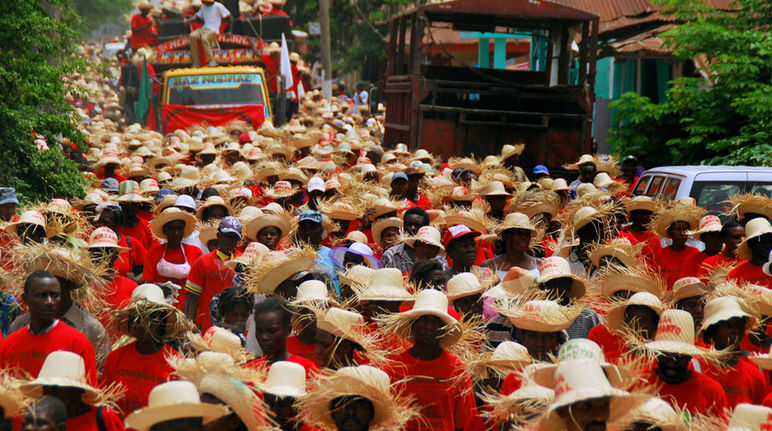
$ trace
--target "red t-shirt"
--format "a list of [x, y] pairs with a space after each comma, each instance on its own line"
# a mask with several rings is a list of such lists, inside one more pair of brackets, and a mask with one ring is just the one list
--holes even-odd
[[433, 206], [431, 202], [428, 197], [419, 194], [419, 199], [415, 202], [406, 197], [403, 208], [401, 208], [399, 212], [401, 213], [408, 209], [412, 207], [419, 207], [425, 210], [433, 209]]
[[[186, 283], [186, 290], [191, 293], [199, 295], [199, 298], [195, 322], [200, 328], [203, 333], [213, 325], [210, 314], [210, 303], [213, 297], [224, 290], [233, 286], [233, 279], [235, 272], [223, 263], [231, 257], [225, 255], [218, 250], [214, 250], [198, 258], [192, 265], [191, 270]], [[236, 256], [241, 255], [237, 251]]]
[[772, 277], [764, 273], [762, 269], [762, 266], [753, 264], [749, 261], [746, 261], [739, 265], [729, 272], [727, 279], [728, 280], [751, 283], [772, 289]]
[[44, 334], [34, 335], [29, 331], [29, 325], [10, 334], [0, 346], [0, 368], [7, 369], [17, 369], [25, 372], [33, 377], [37, 377], [48, 354], [60, 350], [73, 352], [83, 357], [85, 366], [87, 381], [92, 385], [96, 386], [97, 380], [96, 364], [94, 347], [85, 335], [79, 331], [58, 320], [53, 329]]
[[668, 290], [672, 289], [673, 284], [679, 279], [690, 275], [685, 264], [700, 251], [694, 247], [686, 246], [684, 250], [679, 252], [674, 251], [671, 247], [660, 248], [654, 255], [654, 262], [660, 273], [665, 278]]
[[649, 230], [642, 232], [637, 232], [631, 229], [630, 226], [624, 226], [620, 231], [618, 235], [619, 238], [626, 238], [634, 245], [642, 242], [645, 243], [641, 252], [641, 253], [646, 259], [651, 260], [656, 252], [662, 248], [660, 238], [653, 232]]
[[[179, 286], [184, 288], [187, 278], [177, 279], [173, 279], [162, 276], [158, 274], [157, 267], [162, 258], [171, 263], [177, 264], [181, 264], [187, 261], [191, 266], [192, 271], [192, 264], [202, 255], [202, 251], [198, 247], [188, 244], [182, 243], [180, 249], [166, 249], [166, 244], [160, 244], [150, 250], [146, 257], [143, 272], [143, 279], [145, 282], [158, 283], [163, 283], [170, 280]], [[181, 294], [180, 303], [184, 303]], [[184, 290], [179, 293], [184, 293]]]
[[521, 377], [520, 373], [509, 373], [505, 378], [502, 384], [501, 389], [501, 395], [508, 395], [514, 392], [520, 388], [522, 383]]
[[653, 367], [649, 372], [645, 373], [643, 377], [650, 384], [655, 387], [659, 387], [659, 397], [673, 406], [688, 410], [692, 413], [709, 415], [724, 416], [728, 405], [726, 394], [720, 384], [713, 379], [693, 370], [688, 380], [679, 384], [671, 384], [664, 382], [658, 378]]
[[[319, 367], [309, 360], [295, 354], [290, 354], [286, 361], [289, 362], [293, 362], [301, 365], [305, 368], [307, 380], [319, 372]], [[266, 356], [258, 358], [244, 364], [245, 367], [255, 369], [266, 369], [271, 365], [266, 362]]]
[[135, 226], [130, 228], [122, 226], [119, 228], [119, 232], [122, 236], [127, 235], [133, 237], [132, 242], [135, 237], [146, 250], [150, 250], [154, 245], [159, 243], [157, 239], [152, 232], [151, 226], [149, 222], [140, 218], [138, 222]]
[[453, 431], [460, 428], [465, 428], [477, 411], [470, 377], [464, 364], [456, 357], [444, 351], [436, 360], [424, 361], [416, 358], [406, 350], [392, 358], [394, 364], [386, 371], [390, 374], [392, 381], [397, 383], [406, 393], [415, 397], [417, 405], [421, 407], [421, 418], [410, 422], [405, 426], [405, 430], [410, 431], [428, 430], [437, 431]]
[[179, 354], [176, 350], [166, 345], [156, 352], [150, 355], [143, 355], [136, 350], [136, 343], [131, 343], [109, 353], [105, 360], [104, 369], [99, 383], [103, 388], [113, 383], [121, 383], [126, 390], [124, 397], [118, 402], [118, 406], [125, 415], [147, 405], [149, 394], [154, 387], [171, 379], [174, 370], [167, 361], [168, 357]]
[[[97, 415], [98, 408], [94, 407], [86, 413], [80, 416], [73, 418], [67, 419], [67, 430], [90, 431], [99, 431], [96, 413]], [[107, 431], [118, 431], [125, 430], [123, 423], [121, 419], [116, 412], [108, 408], [102, 408], [100, 411], [103, 422]]]
[[704, 260], [712, 256], [708, 256], [705, 252], [700, 251], [692, 256], [690, 259], [688, 259], [685, 265], [684, 273], [688, 276], [698, 276], [700, 268]]
[[718, 382], [723, 388], [726, 395], [729, 408], [734, 408], [737, 404], [744, 403], [754, 404], [758, 405], [762, 403], [768, 391], [768, 384], [764, 375], [757, 366], [746, 357], [741, 357], [735, 366], [726, 368], [719, 368], [712, 364], [705, 361], [699, 361], [702, 369], [702, 373]]
[[745, 260], [740, 258], [728, 258], [722, 253], [705, 258], [701, 264], [697, 275], [703, 282], [707, 282], [712, 271], [718, 267], [723, 266], [730, 267], [734, 267], [745, 262]]
[[108, 294], [105, 299], [112, 310], [119, 310], [129, 304], [133, 290], [137, 287], [137, 283], [121, 275], [117, 275], [107, 286], [106, 291]]
[[601, 325], [596, 325], [589, 333], [587, 338], [592, 341], [598, 344], [602, 349], [607, 362], [614, 364], [617, 364], [619, 360], [624, 354], [628, 352], [628, 348], [623, 337], [603, 324]]
[[133, 271], [133, 266], [144, 266], [144, 258], [147, 252], [147, 251], [142, 242], [136, 238], [125, 235], [122, 235], [118, 243], [119, 246], [128, 248], [130, 249], [121, 253], [115, 263], [114, 268], [118, 274], [125, 276], [128, 273]]
[[137, 216], [142, 219], [147, 221], [150, 222], [154, 219], [155, 215], [154, 213], [149, 211], [144, 210], [140, 210], [137, 212]]
[[[155, 38], [152, 32], [153, 30], [152, 26], [149, 26], [143, 30], [137, 31], [132, 31], [130, 39], [132, 49], [135, 50], [142, 47], [148, 47], [153, 45]], [[150, 24], [152, 20], [150, 16], [145, 17], [140, 14], [136, 14], [132, 16], [131, 23], [131, 28], [133, 29]]]
[[314, 363], [318, 368], [319, 362], [316, 352], [316, 348], [314, 344], [307, 344], [303, 342], [296, 336], [291, 336], [287, 338], [286, 346], [287, 350], [290, 354], [299, 356], [308, 360]]

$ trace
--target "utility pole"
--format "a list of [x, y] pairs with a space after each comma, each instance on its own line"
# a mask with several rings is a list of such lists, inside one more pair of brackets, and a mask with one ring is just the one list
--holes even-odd
[[323, 75], [322, 92], [324, 98], [332, 98], [332, 91], [331, 82], [332, 78], [331, 67], [331, 41], [329, 15], [330, 3], [331, 0], [319, 0], [320, 9], [319, 16], [320, 14], [321, 48], [321, 52], [323, 71], [324, 77]]

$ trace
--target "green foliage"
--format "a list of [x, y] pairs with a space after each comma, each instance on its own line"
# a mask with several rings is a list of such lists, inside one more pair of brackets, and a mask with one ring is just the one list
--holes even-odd
[[[56, 143], [58, 137], [66, 137], [78, 143], [80, 138], [72, 117], [74, 110], [66, 99], [67, 88], [62, 76], [78, 71], [85, 72], [85, 64], [77, 55], [77, 33], [72, 29], [78, 18], [67, 0], [5, 0], [0, 7], [0, 90], [0, 140], [2, 144], [2, 168], [0, 172], [0, 184], [15, 187], [24, 201], [32, 201], [55, 197], [77, 197], [83, 194], [83, 179], [75, 163], [66, 159]], [[32, 131], [46, 137], [51, 150], [39, 153], [32, 139]]]
[[85, 35], [103, 26], [107, 23], [125, 20], [124, 15], [132, 9], [133, 0], [74, 0], [76, 11], [81, 18], [80, 22], [78, 23], [77, 28], [81, 33]]
[[706, 7], [702, 0], [658, 0], [681, 22], [680, 26], [664, 34], [664, 38], [676, 57], [687, 62], [696, 57], [708, 58], [709, 66], [699, 72], [710, 77], [710, 85], [702, 76], [675, 79], [667, 93], [667, 101], [658, 105], [634, 93], [628, 93], [610, 106], [616, 110], [614, 120], [623, 124], [612, 131], [609, 141], [619, 153], [628, 154], [643, 150], [649, 154], [650, 164], [715, 164], [772, 166], [772, 31], [772, 3], [765, 0], [736, 0], [732, 6], [735, 10], [731, 12], [721, 11]]

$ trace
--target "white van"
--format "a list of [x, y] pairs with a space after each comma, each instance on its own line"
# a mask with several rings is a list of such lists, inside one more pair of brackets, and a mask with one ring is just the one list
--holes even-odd
[[772, 167], [722, 166], [673, 166], [653, 168], [644, 172], [640, 177], [633, 191], [633, 195], [646, 195], [654, 199], [675, 200], [685, 197], [693, 197], [699, 206], [706, 208], [710, 212], [716, 214], [731, 210], [728, 200], [730, 196], [742, 193], [757, 193], [767, 196], [772, 196]]

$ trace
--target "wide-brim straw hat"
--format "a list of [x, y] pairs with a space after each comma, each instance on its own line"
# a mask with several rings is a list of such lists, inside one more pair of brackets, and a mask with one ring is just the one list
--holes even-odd
[[466, 226], [472, 230], [478, 232], [484, 232], [488, 230], [492, 223], [487, 217], [481, 208], [472, 208], [468, 210], [464, 210], [450, 209], [446, 211], [444, 219], [446, 225], [451, 226], [461, 224]]
[[752, 253], [749, 246], [749, 240], [766, 235], [772, 235], [772, 225], [767, 219], [759, 217], [751, 220], [746, 225], [745, 230], [746, 234], [745, 238], [738, 247], [737, 251], [737, 255], [741, 258], [749, 261], [752, 257]]
[[507, 272], [501, 282], [487, 290], [482, 297], [488, 297], [500, 300], [511, 300], [530, 290], [538, 288], [537, 276], [531, 271], [515, 266]]
[[120, 253], [130, 250], [129, 248], [118, 245], [118, 238], [116, 233], [112, 229], [105, 227], [99, 227], [93, 231], [89, 237], [88, 249], [105, 248], [113, 249]]
[[648, 196], [634, 196], [636, 197], [629, 198], [624, 201], [626, 211], [628, 214], [634, 211], [639, 210], [648, 211], [654, 213], [656, 212], [658, 207], [657, 202]]
[[732, 205], [733, 209], [738, 215], [743, 216], [748, 213], [765, 215], [768, 218], [772, 218], [772, 198], [758, 194], [737, 194], [730, 197], [729, 201]]
[[563, 278], [569, 278], [572, 280], [571, 287], [569, 294], [573, 299], [578, 299], [584, 296], [587, 290], [587, 283], [585, 279], [572, 273], [569, 262], [564, 258], [559, 256], [552, 256], [545, 259], [542, 263], [540, 269], [540, 275], [538, 279], [538, 284], [543, 284], [554, 279]]
[[435, 226], [423, 226], [418, 230], [414, 236], [410, 236], [404, 239], [404, 242], [411, 247], [415, 249], [415, 242], [418, 241], [439, 248], [440, 252], [444, 252], [445, 248], [442, 244], [442, 240], [440, 232]]
[[49, 238], [53, 236], [54, 232], [49, 233], [46, 227], [46, 218], [40, 212], [33, 210], [28, 210], [23, 212], [17, 221], [8, 224], [3, 228], [6, 232], [19, 235], [17, 230], [20, 225], [31, 225], [39, 227], [46, 231], [46, 237]]
[[100, 390], [87, 383], [85, 364], [83, 358], [79, 355], [75, 353], [67, 351], [57, 350], [47, 355], [38, 375], [38, 377], [24, 384], [20, 385], [20, 390], [28, 396], [39, 397], [43, 395], [44, 387], [49, 386], [72, 388], [80, 389], [84, 392], [82, 401], [90, 405], [94, 405], [100, 396]]
[[363, 286], [369, 283], [373, 274], [377, 270], [364, 265], [354, 265], [349, 267], [344, 271], [339, 271], [339, 280], [343, 283], [350, 285], [354, 285]]
[[264, 194], [274, 200], [284, 198], [288, 198], [294, 196], [299, 190], [299, 188], [291, 185], [290, 181], [277, 181], [273, 187], [266, 188], [264, 191]]
[[638, 264], [637, 254], [643, 249], [643, 243], [633, 246], [630, 241], [625, 238], [616, 238], [605, 244], [593, 248], [590, 253], [590, 261], [597, 267], [599, 267], [601, 258], [605, 256], [609, 256], [617, 259], [622, 262], [625, 266], [631, 267]]
[[742, 403], [736, 406], [729, 420], [727, 431], [761, 431], [769, 429], [772, 424], [772, 409], [771, 407]]
[[475, 275], [469, 272], [465, 272], [454, 275], [448, 282], [446, 289], [448, 299], [452, 301], [459, 298], [483, 293], [487, 289], [488, 285], [483, 285]]
[[327, 307], [319, 308], [312, 306], [312, 309], [317, 309], [316, 320], [316, 324], [317, 330], [322, 330], [336, 337], [347, 340], [357, 344], [366, 350], [373, 345], [372, 339], [368, 335], [363, 316], [356, 312], [335, 307]]
[[267, 429], [267, 413], [258, 395], [240, 380], [230, 375], [217, 373], [207, 373], [197, 382], [197, 386], [200, 392], [213, 395], [224, 403], [231, 411], [237, 415], [248, 431], [255, 431]]
[[529, 230], [532, 238], [537, 233], [537, 229], [531, 222], [527, 215], [519, 212], [513, 212], [506, 215], [505, 219], [497, 227], [497, 229], [500, 234], [508, 230], [516, 229]]
[[562, 331], [570, 327], [585, 308], [574, 304], [567, 306], [562, 306], [555, 301], [547, 300], [514, 300], [505, 302], [497, 306], [497, 310], [502, 314], [507, 317], [514, 326], [519, 329], [538, 332], [557, 332]]
[[158, 311], [163, 311], [167, 313], [164, 325], [163, 338], [157, 341], [169, 342], [177, 339], [192, 330], [194, 326], [179, 309], [167, 302], [163, 290], [158, 285], [151, 283], [145, 283], [138, 286], [132, 291], [130, 303], [121, 309], [113, 311], [110, 326], [118, 333], [128, 335], [132, 326], [140, 325], [146, 329], [153, 321], [147, 317]]
[[257, 216], [247, 223], [245, 230], [246, 236], [256, 242], [258, 233], [264, 228], [271, 226], [276, 227], [280, 232], [281, 240], [285, 239], [290, 233], [292, 229], [292, 220], [288, 214], [279, 214], [269, 211], [261, 211], [261, 215]]
[[281, 283], [297, 273], [303, 271], [309, 271], [313, 268], [317, 254], [317, 251], [311, 247], [304, 247], [291, 250], [287, 254], [276, 252], [272, 252], [265, 255], [258, 262], [254, 262], [249, 268], [245, 277], [245, 284], [250, 292], [270, 295], [274, 294], [276, 289]]
[[225, 201], [222, 197], [218, 196], [209, 196], [204, 203], [200, 205], [196, 211], [196, 217], [198, 220], [202, 220], [205, 209], [217, 206], [223, 207], [226, 211], [228, 215], [232, 215], [232, 208]]
[[184, 189], [190, 187], [196, 186], [201, 180], [201, 174], [199, 170], [195, 167], [191, 166], [183, 166], [178, 176], [171, 181], [170, 188], [176, 190]]
[[688, 423], [665, 401], [657, 397], [651, 397], [643, 404], [637, 408], [629, 412], [621, 421], [629, 426], [620, 429], [628, 429], [636, 423], [644, 423], [649, 424], [664, 431], [686, 431], [690, 428]]
[[721, 221], [718, 216], [712, 215], [705, 215], [700, 220], [699, 226], [697, 230], [687, 232], [687, 234], [692, 236], [701, 241], [701, 235], [704, 233], [720, 233], [722, 229], [722, 225]]
[[675, 202], [668, 208], [659, 212], [651, 223], [650, 227], [652, 231], [662, 238], [670, 238], [668, 229], [672, 224], [680, 221], [685, 222], [689, 225], [689, 230], [693, 230], [699, 226], [699, 222], [706, 210], [700, 207], [685, 204], [681, 202]]
[[[354, 274], [356, 266], [346, 271], [341, 277], [345, 279], [353, 280], [359, 302], [376, 301], [411, 302], [416, 298], [408, 292], [404, 285], [402, 274], [397, 268], [383, 268], [356, 276]], [[370, 276], [366, 280], [362, 281], [368, 275]]]
[[654, 273], [648, 272], [641, 266], [636, 266], [628, 267], [616, 265], [611, 265], [608, 270], [601, 273], [598, 280], [601, 287], [601, 294], [607, 298], [611, 298], [616, 291], [625, 290], [635, 292], [648, 292], [660, 298], [663, 297], [664, 287], [664, 281]]
[[0, 417], [0, 421], [11, 418], [20, 413], [25, 401], [24, 396], [20, 390], [19, 391], [18, 382], [10, 374], [10, 370], [0, 371], [0, 406], [4, 413], [4, 417]]
[[337, 398], [347, 396], [353, 396], [365, 398], [372, 403], [374, 412], [373, 417], [369, 424], [371, 429], [401, 428], [407, 421], [417, 416], [417, 409], [411, 405], [408, 399], [392, 392], [390, 378], [383, 370], [367, 365], [340, 368], [335, 373], [319, 382], [316, 388], [300, 401], [301, 414], [304, 421], [318, 427], [328, 430], [333, 430], [337, 429], [330, 409], [332, 401]]
[[490, 376], [492, 373], [504, 379], [508, 374], [518, 372], [531, 363], [532, 359], [526, 347], [513, 341], [503, 341], [491, 351], [484, 351], [474, 360], [467, 366], [474, 379], [477, 375], [483, 378]]
[[200, 402], [198, 391], [192, 382], [180, 380], [160, 384], [151, 391], [148, 398], [148, 406], [135, 411], [127, 416], [125, 420], [126, 426], [137, 431], [147, 431], [155, 424], [183, 418], [202, 418], [203, 423], [207, 423], [226, 415], [229, 410], [224, 406], [204, 403]]
[[412, 333], [412, 326], [415, 321], [422, 316], [431, 315], [440, 318], [445, 325], [445, 332], [440, 341], [440, 346], [444, 349], [449, 347], [459, 341], [462, 335], [462, 329], [458, 321], [447, 312], [448, 306], [448, 299], [446, 295], [439, 291], [431, 289], [424, 289], [415, 296], [415, 301], [413, 309], [384, 317], [389, 329], [393, 331], [402, 338], [411, 342], [414, 341]]
[[522, 154], [525, 148], [525, 144], [517, 144], [513, 145], [511, 144], [507, 144], [502, 147], [501, 154], [499, 160], [502, 161], [506, 160], [514, 155], [518, 155]]
[[272, 364], [264, 381], [256, 385], [258, 389], [264, 393], [282, 397], [288, 397], [298, 399], [305, 397], [307, 395], [306, 388], [306, 372], [304, 367], [297, 363], [285, 361], [277, 361]]
[[400, 218], [396, 217], [393, 217], [380, 220], [374, 224], [373, 224], [371, 232], [376, 243], [380, 244], [382, 237], [382, 232], [388, 228], [395, 227], [399, 229], [403, 228], [403, 222]]
[[637, 292], [631, 296], [628, 300], [618, 302], [610, 308], [606, 316], [606, 323], [608, 327], [620, 333], [626, 332], [625, 323], [625, 312], [628, 306], [642, 306], [651, 309], [659, 316], [663, 313], [664, 307], [660, 299], [648, 292]]
[[561, 346], [557, 357], [555, 363], [540, 364], [531, 371], [531, 377], [534, 382], [542, 386], [550, 387], [554, 386], [554, 371], [561, 362], [576, 360], [589, 360], [600, 365], [603, 370], [606, 377], [611, 385], [617, 388], [623, 389], [629, 386], [634, 380], [628, 368], [623, 367], [619, 367], [606, 361], [603, 351], [599, 345], [593, 341], [585, 338], [575, 338], [567, 341]]
[[248, 356], [241, 344], [241, 339], [227, 329], [216, 326], [211, 326], [203, 335], [192, 332], [188, 332], [188, 339], [192, 348], [199, 352], [214, 352], [226, 354], [237, 364], [241, 364], [247, 362]]
[[504, 184], [500, 181], [492, 181], [478, 191], [477, 194], [480, 196], [505, 196], [509, 197], [513, 195], [505, 190]]
[[672, 290], [666, 293], [666, 299], [669, 301], [674, 303], [687, 298], [706, 295], [709, 291], [709, 290], [705, 283], [699, 278], [690, 276], [679, 279], [674, 283]]
[[657, 353], [672, 353], [700, 357], [707, 355], [709, 351], [694, 344], [694, 324], [692, 316], [688, 312], [677, 309], [667, 309], [661, 314], [654, 340], [644, 344], [643, 347], [652, 352]]
[[757, 319], [743, 308], [739, 298], [732, 296], [724, 296], [711, 299], [704, 305], [703, 318], [701, 323], [700, 332], [702, 332], [714, 325], [720, 322], [729, 320], [733, 318], [743, 318], [746, 322], [746, 330], [753, 327], [757, 324]]
[[539, 423], [540, 427], [546, 431], [566, 430], [566, 425], [564, 421], [558, 414], [558, 410], [579, 402], [603, 398], [610, 398], [609, 413], [607, 423], [614, 423], [624, 417], [627, 413], [645, 402], [645, 398], [633, 395], [625, 391], [612, 386], [605, 377], [602, 369], [598, 364], [590, 360], [582, 359], [560, 362], [555, 369], [552, 387], [555, 391], [555, 399]]
[[162, 239], [167, 239], [166, 235], [163, 231], [163, 226], [170, 222], [181, 220], [185, 223], [184, 236], [185, 239], [195, 231], [197, 222], [195, 217], [187, 212], [178, 208], [173, 207], [169, 207], [156, 216], [151, 223], [151, 227], [153, 234]]

